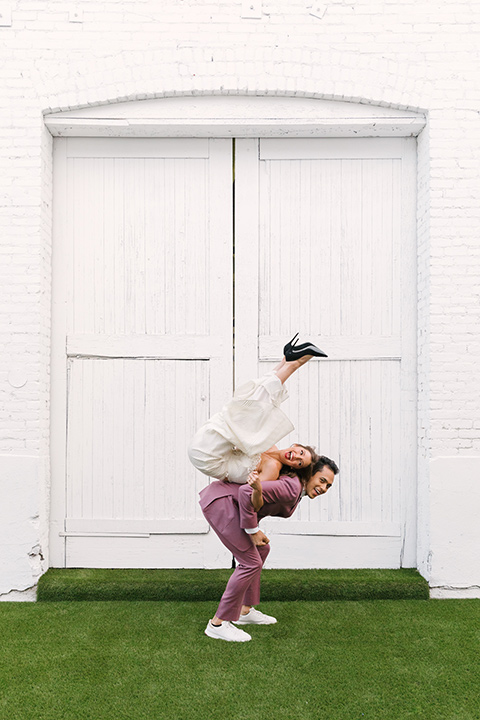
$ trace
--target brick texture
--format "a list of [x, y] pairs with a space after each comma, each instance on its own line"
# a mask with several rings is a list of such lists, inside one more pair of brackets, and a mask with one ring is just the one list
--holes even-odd
[[0, 23], [0, 240], [0, 455], [36, 455], [44, 461], [49, 452], [49, 414], [50, 268], [52, 187], [51, 138], [43, 123], [43, 113], [116, 101], [186, 94], [270, 94], [345, 100], [423, 110], [429, 121], [418, 142], [419, 440], [420, 471], [425, 473], [429, 458], [444, 455], [480, 455], [480, 381], [477, 369], [480, 358], [480, 244], [478, 240], [480, 213], [480, 85], [478, 81], [480, 6], [476, 1], [432, 3], [426, 0], [332, 0], [324, 4], [324, 16], [313, 15], [313, 4], [304, 0], [273, 0], [262, 4], [262, 18], [244, 18], [240, 0], [197, 3], [190, 0], [78, 0], [12, 0]]

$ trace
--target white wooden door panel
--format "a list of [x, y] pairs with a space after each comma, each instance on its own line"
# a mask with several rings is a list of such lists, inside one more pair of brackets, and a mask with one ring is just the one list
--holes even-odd
[[[249, 166], [250, 185], [236, 176], [236, 258], [236, 307], [243, 311], [236, 315], [237, 382], [241, 382], [254, 372], [263, 373], [280, 360], [283, 343], [298, 331], [328, 352], [328, 360], [314, 361], [291, 378], [288, 384], [290, 396], [285, 407], [297, 430], [282, 442], [300, 441], [314, 444], [320, 452], [338, 460], [342, 471], [331, 492], [317, 501], [304, 500], [291, 520], [270, 520], [264, 524], [275, 536], [289, 534], [290, 544], [284, 544], [281, 553], [271, 552], [269, 563], [278, 566], [296, 566], [304, 534], [309, 536], [309, 566], [323, 566], [326, 537], [331, 537], [329, 567], [415, 565], [415, 332], [415, 140], [393, 139], [352, 140], [312, 139], [261, 139], [255, 151], [251, 141], [236, 141], [236, 167]], [[376, 537], [360, 544], [365, 554], [359, 552], [359, 538]], [[251, 355], [257, 358], [257, 368], [252, 367]], [[252, 279], [252, 268], [258, 262], [258, 269]], [[344, 556], [350, 547], [352, 562]]]
[[[56, 141], [56, 236], [54, 252], [54, 320], [56, 329], [52, 363], [55, 387], [52, 400], [57, 447], [53, 464], [55, 477], [52, 504], [52, 556], [54, 565], [123, 566], [128, 555], [131, 564], [154, 566], [154, 546], [160, 567], [175, 535], [186, 567], [192, 562], [185, 538], [200, 535], [191, 545], [202, 547], [201, 565], [220, 555], [198, 506], [198, 491], [206, 481], [189, 463], [186, 450], [190, 438], [207, 417], [231, 397], [232, 387], [232, 156], [230, 140], [74, 139]], [[125, 554], [125, 537], [132, 541], [134, 549]], [[92, 542], [94, 536], [99, 542], [97, 553]], [[99, 539], [107, 537], [111, 542], [106, 545]]]
[[194, 471], [187, 457], [187, 441], [207, 418], [205, 402], [194, 404], [191, 399], [199, 395], [208, 396], [208, 361], [194, 361], [74, 358], [70, 360], [68, 378], [69, 410], [67, 421], [71, 441], [67, 445], [67, 496], [66, 531], [125, 532], [139, 531], [143, 524], [143, 532], [199, 532], [206, 532], [208, 528], [198, 505], [197, 496], [204, 482]]
[[353, 159], [380, 158], [390, 159], [403, 157], [405, 138], [363, 138], [359, 141], [345, 138], [289, 138], [287, 142], [282, 138], [262, 138], [260, 143], [258, 156], [261, 161], [276, 160], [289, 160], [344, 159], [348, 161]]
[[69, 330], [73, 334], [129, 335], [206, 334], [210, 328], [207, 301], [209, 244], [207, 195], [208, 189], [207, 158], [118, 158], [72, 158], [73, 270], [73, 292]]
[[379, 340], [399, 336], [399, 316], [396, 302], [400, 290], [397, 266], [401, 226], [399, 221], [401, 161], [382, 158], [376, 160], [327, 159], [268, 161], [260, 163], [261, 183], [260, 205], [262, 236], [270, 240], [260, 244], [260, 275], [265, 279], [260, 296], [259, 337], [285, 334], [285, 326], [292, 327], [301, 320], [315, 337]]
[[[213, 532], [206, 534], [173, 534], [123, 533], [87, 533], [84, 529], [80, 535], [70, 530], [66, 547], [66, 567], [85, 567], [108, 568], [114, 567], [129, 568], [173, 568], [230, 567], [231, 555], [225, 552], [223, 546]], [[206, 554], [206, 544], [211, 542], [211, 546]]]
[[[402, 556], [402, 541], [400, 537], [385, 536], [379, 537], [358, 536], [328, 535], [317, 536], [309, 535], [296, 535], [273, 532], [268, 527], [271, 537], [271, 550], [268, 560], [268, 566], [272, 568], [324, 568], [329, 569], [348, 568], [353, 569], [369, 567], [376, 568], [387, 568], [398, 567], [398, 558]], [[392, 558], [397, 558], [393, 566]]]
[[182, 158], [209, 158], [211, 146], [207, 138], [184, 138], [180, 140], [173, 140], [169, 138], [129, 138], [127, 142], [122, 138], [92, 138], [70, 137], [68, 141], [67, 153], [69, 157], [80, 158], [158, 158], [162, 159], [171, 158], [177, 159]]
[[336, 487], [319, 500], [302, 502], [296, 515], [284, 524], [299, 522], [325, 524], [331, 523], [331, 530], [338, 523], [344, 523], [343, 534], [350, 522], [352, 535], [357, 535], [357, 526], [362, 523], [370, 523], [378, 528], [382, 523], [387, 528], [394, 524], [398, 531], [401, 525], [399, 516], [400, 490], [399, 476], [400, 448], [394, 429], [400, 421], [397, 389], [399, 382], [399, 363], [376, 361], [334, 361], [313, 363], [294, 376], [289, 383], [289, 398], [283, 406], [297, 429], [287, 441], [310, 441], [326, 456], [340, 459], [342, 472], [336, 482]]

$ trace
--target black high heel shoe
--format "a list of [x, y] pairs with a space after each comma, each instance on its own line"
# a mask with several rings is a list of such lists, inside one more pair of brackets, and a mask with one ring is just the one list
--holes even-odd
[[293, 344], [291, 340], [284, 348], [284, 354], [287, 361], [297, 360], [307, 355], [311, 355], [315, 357], [328, 357], [326, 353], [325, 353], [316, 346], [309, 342], [299, 345]]
[[298, 337], [299, 333], [295, 333], [297, 334], [284, 346], [283, 350], [283, 354], [286, 356], [290, 351], [296, 344], [296, 340]]

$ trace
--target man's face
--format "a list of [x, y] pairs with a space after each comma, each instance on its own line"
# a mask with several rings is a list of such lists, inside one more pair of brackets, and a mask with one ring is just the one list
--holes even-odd
[[332, 486], [334, 479], [334, 473], [326, 464], [320, 471], [316, 472], [306, 484], [305, 491], [309, 498], [313, 499], [323, 494]]

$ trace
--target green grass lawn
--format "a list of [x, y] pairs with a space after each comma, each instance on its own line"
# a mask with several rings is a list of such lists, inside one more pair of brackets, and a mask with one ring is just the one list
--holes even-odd
[[0, 717], [4, 720], [404, 720], [476, 720], [480, 718], [480, 600], [392, 601], [350, 602], [264, 602], [260, 607], [278, 618], [278, 625], [251, 628], [252, 642], [240, 644], [215, 641], [202, 634], [207, 620], [217, 607], [214, 602], [116, 602], [0, 603]]
[[[232, 569], [89, 569], [58, 569], [50, 568], [39, 580], [37, 597], [38, 601], [79, 600], [129, 600], [214, 601], [221, 597]], [[262, 573], [262, 597], [264, 601], [285, 601], [301, 599], [309, 601], [339, 600], [429, 599], [429, 590], [427, 581], [414, 569], [344, 569], [328, 570], [265, 569]]]

